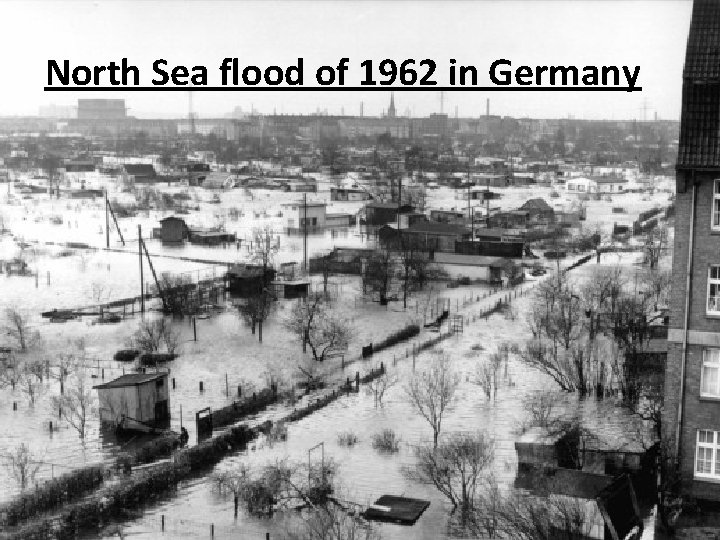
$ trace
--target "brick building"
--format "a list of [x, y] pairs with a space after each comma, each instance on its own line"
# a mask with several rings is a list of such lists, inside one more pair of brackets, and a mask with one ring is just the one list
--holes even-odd
[[677, 455], [684, 492], [700, 499], [720, 500], [720, 3], [715, 0], [695, 0], [683, 74], [682, 106], [680, 140], [676, 174], [676, 215], [668, 354], [665, 376], [665, 407], [663, 419], [663, 437], [668, 439]]

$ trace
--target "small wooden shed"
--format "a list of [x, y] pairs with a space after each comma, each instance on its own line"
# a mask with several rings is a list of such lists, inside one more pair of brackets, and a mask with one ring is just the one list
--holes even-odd
[[189, 237], [189, 231], [185, 221], [181, 218], [173, 216], [170, 216], [160, 220], [161, 226], [161, 238], [162, 242], [171, 243], [183, 242], [182, 241]]
[[94, 386], [98, 393], [100, 408], [100, 419], [103, 424], [110, 424], [117, 426], [125, 424], [124, 420], [129, 419], [150, 426], [165, 425], [170, 418], [170, 409], [168, 385], [168, 372], [157, 373], [141, 373], [127, 374], [106, 383]]

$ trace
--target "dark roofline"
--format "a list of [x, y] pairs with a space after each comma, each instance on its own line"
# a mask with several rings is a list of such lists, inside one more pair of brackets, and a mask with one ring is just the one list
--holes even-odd
[[[93, 389], [116, 388], [120, 388], [134, 386], [138, 386], [142, 384], [146, 384], [154, 381], [160, 378], [167, 377], [169, 376], [169, 372], [159, 372], [152, 374], [133, 374], [136, 375], [141, 375], [148, 376], [148, 378], [144, 380], [140, 380], [121, 384], [112, 384], [117, 380], [125, 376], [125, 374], [117, 379], [98, 385], [93, 386]], [[127, 375], [133, 375], [132, 373]]]

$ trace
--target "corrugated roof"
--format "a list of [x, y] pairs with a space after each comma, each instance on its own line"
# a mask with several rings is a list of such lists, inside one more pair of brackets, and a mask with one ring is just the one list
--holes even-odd
[[695, 0], [687, 45], [684, 72], [681, 121], [679, 146], [677, 168], [720, 168], [720, 3], [716, 0]]
[[168, 376], [168, 372], [164, 372], [160, 373], [145, 373], [125, 374], [114, 380], [106, 383], [94, 386], [95, 389], [114, 388], [133, 386], [150, 382]]

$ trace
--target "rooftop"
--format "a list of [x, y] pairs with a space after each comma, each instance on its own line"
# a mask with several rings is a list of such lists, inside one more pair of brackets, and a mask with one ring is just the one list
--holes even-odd
[[677, 164], [677, 168], [720, 168], [720, 4], [715, 0], [695, 0], [687, 44], [683, 78], [682, 110]]
[[165, 372], [161, 372], [159, 373], [143, 373], [125, 374], [114, 380], [109, 382], [94, 386], [95, 389], [118, 388], [138, 385], [143, 384], [167, 377], [169, 373]]

